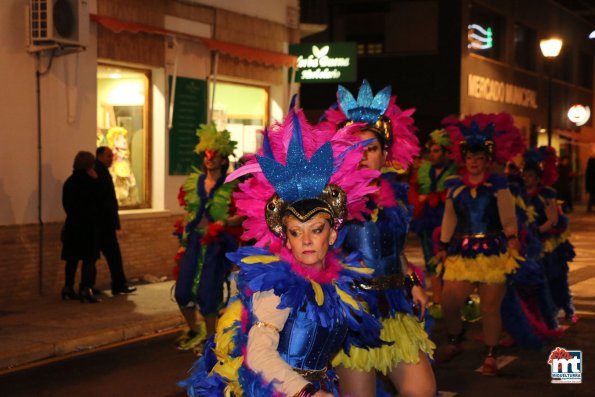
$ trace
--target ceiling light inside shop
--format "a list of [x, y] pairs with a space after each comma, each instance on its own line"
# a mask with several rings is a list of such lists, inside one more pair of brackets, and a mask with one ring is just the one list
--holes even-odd
[[115, 73], [110, 73], [108, 76], [109, 78], [114, 79], [120, 79], [122, 77], [120, 73], [114, 72]]

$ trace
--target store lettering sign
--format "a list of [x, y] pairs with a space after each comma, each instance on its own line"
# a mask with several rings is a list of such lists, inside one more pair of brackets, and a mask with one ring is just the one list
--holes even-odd
[[290, 54], [297, 56], [297, 69], [295, 75], [295, 81], [305, 83], [351, 82], [356, 81], [356, 43], [342, 42], [344, 43], [312, 43], [291, 45], [289, 50]]
[[531, 89], [473, 74], [468, 74], [468, 96], [476, 98], [530, 108], [534, 109], [538, 109], [537, 100], [537, 92]]

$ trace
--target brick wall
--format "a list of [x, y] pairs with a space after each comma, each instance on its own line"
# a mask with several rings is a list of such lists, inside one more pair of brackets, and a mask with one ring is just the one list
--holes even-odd
[[[22, 301], [38, 296], [58, 296], [64, 281], [64, 262], [60, 260], [61, 245], [60, 238], [61, 223], [49, 223], [44, 225], [43, 260], [44, 260], [41, 271], [39, 261], [39, 228], [37, 224], [4, 226], [0, 226], [0, 301], [4, 303]], [[146, 274], [171, 277], [171, 271], [174, 265], [173, 258], [178, 246], [176, 238], [172, 235], [173, 225], [179, 216], [167, 215], [149, 218], [123, 219], [119, 239], [124, 262], [124, 269], [128, 279], [141, 278]], [[102, 257], [97, 263], [97, 287], [105, 289], [110, 288], [110, 277], [106, 262]], [[80, 280], [80, 265], [76, 280]]]

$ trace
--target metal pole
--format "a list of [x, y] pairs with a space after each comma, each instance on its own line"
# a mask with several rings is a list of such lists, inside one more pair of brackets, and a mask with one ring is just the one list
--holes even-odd
[[547, 144], [549, 148], [552, 143], [552, 64], [552, 60], [547, 60], [548, 64], [548, 98], [547, 121]]

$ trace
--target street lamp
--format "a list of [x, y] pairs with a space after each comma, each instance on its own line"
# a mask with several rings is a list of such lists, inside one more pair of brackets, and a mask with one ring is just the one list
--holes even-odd
[[547, 121], [547, 126], [548, 146], [551, 146], [552, 140], [552, 76], [553, 72], [552, 68], [553, 62], [560, 52], [563, 44], [562, 40], [558, 38], [551, 38], [547, 39], [540, 40], [540, 45], [541, 51], [548, 64], [548, 98]]

